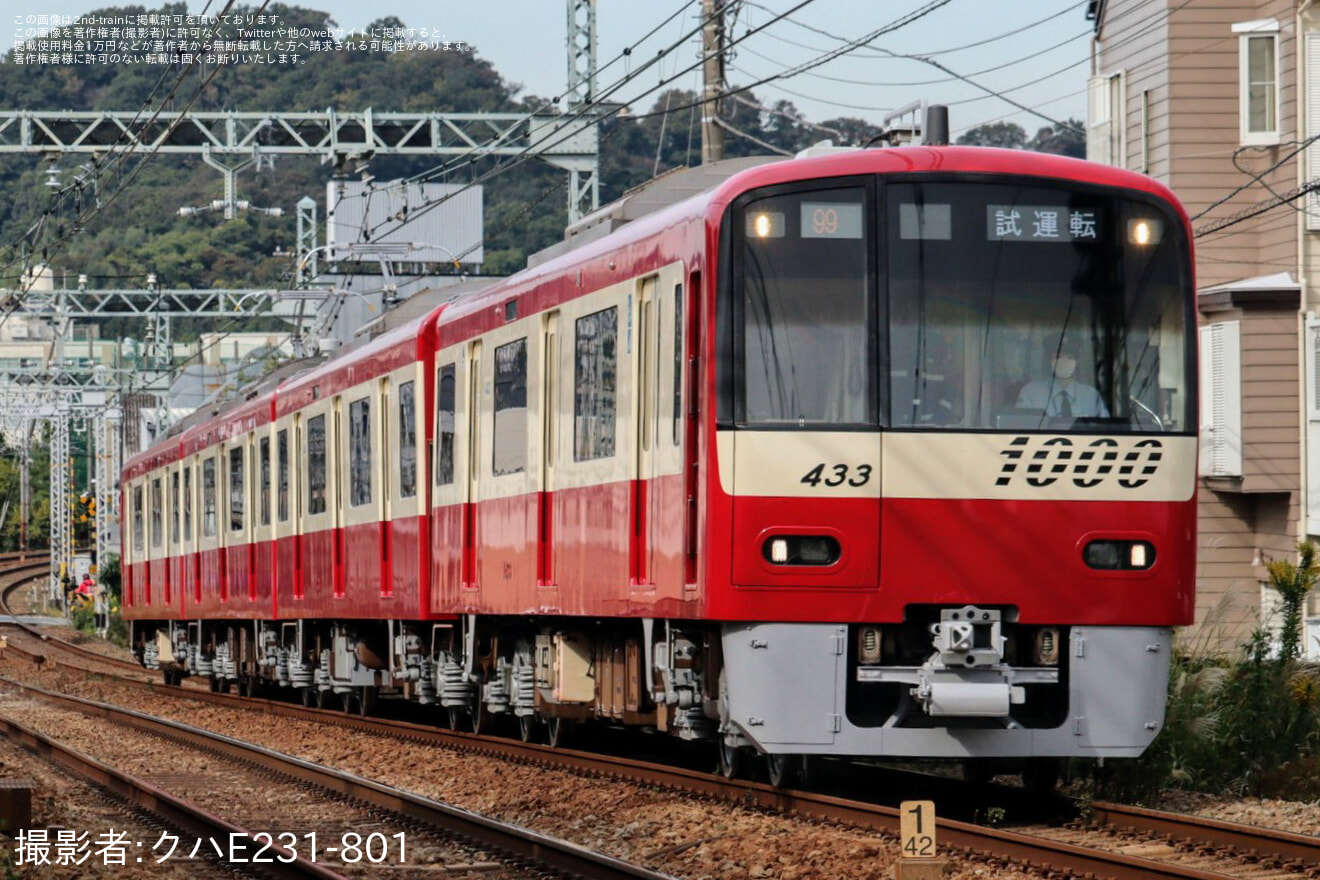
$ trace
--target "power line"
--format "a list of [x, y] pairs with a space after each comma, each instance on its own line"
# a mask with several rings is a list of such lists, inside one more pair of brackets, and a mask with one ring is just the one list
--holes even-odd
[[[82, 223], [94, 217], [111, 204], [135, 177], [147, 160], [155, 155], [164, 139], [162, 138], [147, 156], [135, 167], [126, 181], [121, 178], [119, 185], [104, 203], [99, 201], [88, 215], [79, 217], [72, 231], [58, 239], [43, 250], [49, 251], [52, 247], [57, 254], [80, 228]], [[203, 52], [198, 52], [188, 67], [180, 74], [173, 87], [147, 122], [142, 126], [142, 130], [155, 123], [164, 107], [174, 96], [192, 69], [200, 60]], [[182, 113], [171, 125], [166, 135], [175, 130], [204, 90], [221, 68], [217, 66], [201, 85]], [[221, 23], [236, 0], [229, 0], [218, 16], [203, 51], [211, 45], [219, 31]], [[121, 173], [126, 159], [137, 150], [140, 142], [135, 134], [127, 151], [119, 154], [114, 172]], [[21, 279], [29, 274], [31, 252], [22, 259]], [[45, 221], [54, 214], [49, 206], [36, 225], [44, 227]], [[120, 135], [105, 158], [114, 158], [114, 148], [126, 134], [126, 128]], [[0, 275], [4, 275], [18, 260], [12, 260], [0, 268]], [[1, 328], [12, 312], [8, 312], [0, 317]], [[27, 291], [20, 279], [19, 298]], [[264, 10], [270, 0], [264, 0], [260, 9]], [[45, 262], [49, 263], [49, 257], [45, 256]], [[142, 114], [140, 109], [136, 117]]]
[[[559, 135], [546, 141], [542, 146], [559, 144], [586, 129], [616, 115], [627, 105], [621, 104], [609, 106], [603, 104], [606, 94], [601, 94], [594, 103], [585, 104], [572, 114]], [[383, 226], [392, 221], [397, 225], [388, 228], [385, 232], [393, 232], [468, 189], [518, 165], [527, 159], [530, 152], [530, 147], [500, 162], [459, 189], [431, 202], [401, 221], [391, 218], [373, 228], [372, 235], [378, 237]], [[645, 65], [622, 80], [608, 91], [614, 92], [682, 44], [704, 26], [704, 20], [696, 29], [690, 30], [682, 39], [659, 53]], [[706, 59], [702, 56], [692, 64], [641, 93], [643, 96], [671, 83], [700, 66]], [[783, 14], [781, 18], [810, 5], [816, 0], [803, 0]], [[935, 0], [926, 8], [931, 9], [946, 4], [952, 0]], [[741, 88], [722, 93], [721, 98], [747, 89]], [[773, 19], [756, 30], [762, 30], [780, 19]], [[574, 129], [571, 123], [585, 121], [585, 125]], [[754, 30], [737, 39], [745, 39], [758, 31]], [[631, 119], [643, 118], [660, 114], [644, 114]], [[676, 110], [686, 109], [693, 104], [672, 108]], [[698, 104], [707, 103], [703, 100], [693, 103]]]
[[[1073, 12], [1084, 5], [1086, 0], [1082, 1], [1046, 17], [1017, 28], [986, 39], [958, 46], [932, 51], [924, 54], [931, 56], [947, 55], [972, 48], [976, 48], [1011, 37], [1037, 27], [1063, 15]], [[789, 17], [789, 23], [837, 42], [846, 42], [847, 38], [832, 33]], [[772, 38], [789, 45], [819, 53], [826, 50], [792, 41], [780, 35], [771, 34]], [[768, 13], [773, 13], [769, 8], [761, 4], [747, 0], [747, 5], [755, 7]], [[886, 57], [877, 49], [871, 48], [875, 58], [882, 59]]]

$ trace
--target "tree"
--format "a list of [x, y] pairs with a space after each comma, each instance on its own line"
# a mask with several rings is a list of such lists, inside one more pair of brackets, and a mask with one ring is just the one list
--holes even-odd
[[997, 147], [1013, 149], [1023, 149], [1027, 143], [1026, 131], [1016, 123], [1000, 122], [973, 127], [956, 140], [956, 144], [963, 145]]
[[1054, 127], [1048, 126], [1040, 128], [1027, 146], [1031, 150], [1068, 156], [1076, 158], [1085, 158], [1086, 154], [1085, 132], [1081, 122], [1075, 119], [1067, 119], [1062, 125]]
[[1268, 562], [1267, 568], [1272, 586], [1279, 592], [1283, 607], [1282, 631], [1280, 635], [1280, 657], [1285, 661], [1295, 660], [1300, 654], [1302, 626], [1302, 612], [1306, 597], [1320, 576], [1316, 563], [1316, 545], [1308, 541], [1298, 545], [1299, 559], [1297, 565], [1285, 559], [1273, 559]]

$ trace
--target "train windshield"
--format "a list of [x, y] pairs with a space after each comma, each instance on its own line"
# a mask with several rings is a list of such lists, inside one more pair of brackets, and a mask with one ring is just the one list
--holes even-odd
[[1162, 203], [1111, 190], [1008, 183], [930, 180], [775, 193], [744, 201], [734, 216], [733, 292], [720, 316], [731, 329], [722, 363], [733, 366], [721, 386], [721, 415], [738, 425], [788, 428], [886, 426], [902, 429], [1187, 432], [1195, 430], [1191, 373], [1189, 248], [1179, 219]]

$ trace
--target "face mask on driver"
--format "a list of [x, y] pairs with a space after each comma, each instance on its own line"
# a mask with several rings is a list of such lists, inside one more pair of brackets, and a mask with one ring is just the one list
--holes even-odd
[[1070, 379], [1074, 376], [1076, 368], [1076, 361], [1068, 355], [1059, 355], [1054, 362], [1054, 376], [1059, 379], [1064, 380]]

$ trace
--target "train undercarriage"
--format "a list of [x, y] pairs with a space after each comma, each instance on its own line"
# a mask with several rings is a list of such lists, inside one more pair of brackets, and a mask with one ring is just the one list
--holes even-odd
[[368, 714], [380, 699], [402, 699], [437, 708], [442, 724], [481, 733], [502, 719], [525, 739], [564, 745], [578, 724], [596, 722], [650, 729], [682, 740], [711, 742], [723, 773], [737, 776], [758, 753], [776, 782], [788, 781], [812, 755], [939, 758], [973, 762], [1025, 762], [1072, 757], [1135, 757], [1152, 741], [1162, 723], [1171, 630], [1151, 627], [1026, 627], [1015, 624], [1011, 609], [914, 609], [908, 622], [891, 625], [556, 619], [466, 616], [447, 621], [134, 621], [134, 647], [144, 667], [161, 670], [168, 684], [189, 676], [206, 677], [215, 691], [283, 691], [306, 704]]

